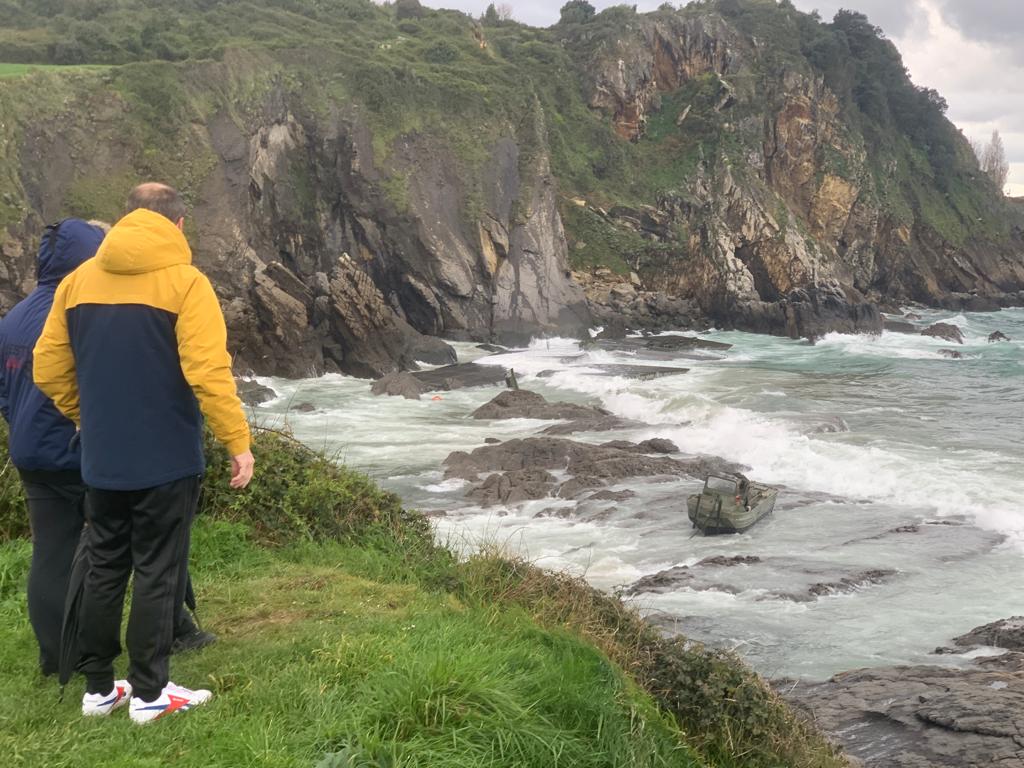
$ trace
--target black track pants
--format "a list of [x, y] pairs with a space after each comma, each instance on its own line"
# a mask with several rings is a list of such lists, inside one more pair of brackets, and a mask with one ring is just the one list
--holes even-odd
[[92, 561], [85, 583], [79, 637], [82, 653], [81, 669], [86, 675], [89, 693], [108, 693], [114, 685], [113, 662], [121, 651], [119, 637], [125, 592], [130, 574], [134, 568], [133, 596], [126, 638], [130, 663], [128, 678], [136, 696], [148, 702], [157, 698], [168, 681], [169, 659], [177, 608], [182, 605], [189, 548], [190, 527], [197, 506], [201, 477], [189, 477], [153, 488], [136, 491], [109, 491], [89, 489], [89, 542]]
[[22, 472], [22, 479], [29, 513], [33, 545], [27, 592], [29, 616], [40, 650], [40, 666], [43, 674], [56, 674], [58, 667], [65, 602], [74, 554], [84, 525], [86, 489], [76, 472]]

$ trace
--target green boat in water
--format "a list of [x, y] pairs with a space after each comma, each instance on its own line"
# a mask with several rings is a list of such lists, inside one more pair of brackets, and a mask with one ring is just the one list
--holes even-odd
[[773, 511], [779, 489], [752, 482], [741, 474], [734, 475], [716, 474], [708, 475], [701, 493], [688, 496], [688, 511], [693, 527], [708, 535], [744, 532]]

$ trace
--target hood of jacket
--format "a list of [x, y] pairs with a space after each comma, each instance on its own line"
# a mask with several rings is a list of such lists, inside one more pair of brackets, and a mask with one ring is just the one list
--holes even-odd
[[39, 285], [55, 285], [86, 261], [94, 256], [104, 239], [104, 231], [80, 219], [66, 219], [58, 224], [47, 228], [40, 245], [37, 262], [37, 277]]
[[103, 271], [119, 274], [140, 274], [154, 271], [171, 266], [191, 264], [192, 254], [184, 235], [175, 224], [161, 214], [145, 209], [137, 209], [120, 220], [107, 235], [96, 256], [98, 262]]

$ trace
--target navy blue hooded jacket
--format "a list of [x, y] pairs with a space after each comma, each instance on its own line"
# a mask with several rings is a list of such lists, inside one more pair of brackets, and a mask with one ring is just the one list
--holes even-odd
[[71, 446], [76, 426], [58, 411], [51, 400], [36, 387], [33, 380], [33, 350], [51, 308], [57, 286], [62, 279], [95, 254], [104, 237], [102, 230], [78, 219], [67, 219], [44, 233], [38, 256], [38, 286], [28, 297], [14, 307], [0, 322], [0, 411], [10, 426], [10, 456], [14, 466], [23, 471], [80, 471], [80, 449]]

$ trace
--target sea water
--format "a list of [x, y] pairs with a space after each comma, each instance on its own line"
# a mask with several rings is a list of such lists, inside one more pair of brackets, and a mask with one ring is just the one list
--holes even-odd
[[[712, 454], [748, 466], [749, 478], [782, 487], [775, 513], [742, 536], [695, 536], [686, 516], [685, 497], [699, 488], [700, 480], [628, 480], [615, 487], [637, 493], [626, 501], [582, 505], [553, 499], [482, 509], [466, 503], [464, 482], [444, 479], [441, 463], [450, 452], [477, 448], [488, 436], [503, 440], [537, 434], [548, 423], [524, 420], [490, 422], [471, 419], [471, 412], [496, 394], [490, 387], [425, 395], [421, 401], [371, 396], [367, 382], [337, 375], [302, 381], [266, 380], [282, 396], [257, 410], [260, 421], [290, 427], [300, 439], [371, 475], [435, 519], [440, 540], [461, 551], [496, 544], [546, 567], [571, 571], [606, 591], [627, 587], [641, 577], [676, 566], [692, 567], [708, 556], [755, 556], [761, 563], [730, 568], [676, 588], [629, 597], [638, 608], [676, 631], [739, 653], [766, 675], [820, 678], [851, 668], [906, 663], [963, 663], [966, 655], [932, 655], [931, 651], [978, 625], [1024, 611], [1024, 310], [981, 314], [926, 311], [920, 325], [942, 321], [960, 326], [966, 338], [963, 345], [923, 336], [885, 333], [880, 337], [829, 335], [815, 343], [734, 332], [709, 332], [702, 337], [734, 345], [726, 352], [639, 359], [627, 352], [584, 351], [571, 339], [542, 340], [509, 355], [488, 355], [470, 344], [457, 345], [460, 359], [515, 368], [521, 386], [556, 400], [595, 404], [644, 425], [622, 431], [574, 435], [588, 442], [669, 437], [687, 454]], [[598, 374], [607, 362], [689, 367], [687, 374], [642, 381]], [[850, 583], [818, 595], [807, 592], [810, 583], [838, 584], [846, 576]], [[998, 329], [1014, 340], [990, 344], [986, 337]], [[307, 401], [318, 410], [298, 413], [294, 406]], [[941, 349], [955, 349], [964, 357], [950, 360]], [[868, 572], [884, 572], [877, 580], [858, 578]]]

